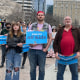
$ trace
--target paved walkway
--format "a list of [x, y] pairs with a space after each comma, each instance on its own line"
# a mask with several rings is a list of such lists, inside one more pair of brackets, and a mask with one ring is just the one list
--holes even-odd
[[[46, 73], [45, 80], [56, 80], [56, 75], [57, 73], [54, 69], [54, 63], [53, 65], [49, 67], [46, 71]], [[69, 65], [68, 67], [67, 65], [66, 70], [64, 74], [64, 80], [71, 80], [71, 74], [69, 69]], [[79, 79], [77, 80], [80, 80], [80, 72], [79, 75]]]
[[[25, 69], [21, 69], [20, 72], [20, 80], [30, 80], [30, 76], [29, 72], [30, 74], [30, 69], [29, 62], [28, 58], [27, 58], [25, 66]], [[46, 61], [46, 70], [51, 66], [54, 64], [55, 59], [51, 58], [47, 58]], [[0, 80], [5, 80], [5, 72], [6, 66], [5, 63], [3, 68], [0, 68]], [[1, 62], [1, 48], [0, 50], [0, 64]], [[37, 77], [38, 75], [38, 66], [37, 68]]]
[[[54, 67], [54, 65], [55, 59], [51, 58], [47, 58], [46, 61], [46, 68], [45, 72], [46, 70], [45, 76], [45, 80], [56, 80], [56, 73], [58, 72], [55, 72]], [[28, 58], [27, 58], [25, 66], [25, 69], [21, 69], [20, 74], [20, 80], [30, 80], [30, 75], [29, 74], [30, 68]], [[68, 66], [67, 69], [65, 72], [64, 76], [64, 80], [71, 80], [71, 76]], [[0, 80], [5, 80], [5, 66], [4, 64], [4, 68], [0, 68]], [[0, 51], [0, 63], [1, 61], [1, 49]], [[37, 79], [38, 77], [38, 66], [37, 68]], [[79, 80], [80, 80], [80, 72], [79, 74]]]

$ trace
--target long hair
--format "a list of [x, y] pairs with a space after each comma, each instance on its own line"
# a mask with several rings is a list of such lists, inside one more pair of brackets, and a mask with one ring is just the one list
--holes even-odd
[[12, 27], [9, 34], [10, 34], [10, 37], [13, 38], [14, 32], [13, 26], [14, 27], [15, 26], [19, 26], [19, 30], [17, 32], [17, 37], [20, 37], [22, 35], [21, 28], [20, 24], [18, 23], [14, 23], [13, 22]]

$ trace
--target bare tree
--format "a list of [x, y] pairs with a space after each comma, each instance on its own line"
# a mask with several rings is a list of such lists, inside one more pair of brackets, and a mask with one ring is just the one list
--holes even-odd
[[32, 22], [32, 23], [36, 21], [37, 20], [36, 17], [36, 11], [34, 11], [36, 10], [32, 11], [32, 13], [30, 13], [28, 17], [25, 18], [26, 23]]
[[59, 24], [62, 24], [63, 26], [63, 18], [62, 18], [58, 16], [54, 16], [50, 14], [46, 14], [45, 21], [48, 22], [52, 27], [54, 25], [58, 27]]
[[7, 16], [7, 18], [10, 22], [15, 21], [23, 21], [25, 16], [25, 14], [20, 7], [21, 6], [17, 6], [17, 4], [14, 9], [15, 10], [13, 10], [11, 15]]

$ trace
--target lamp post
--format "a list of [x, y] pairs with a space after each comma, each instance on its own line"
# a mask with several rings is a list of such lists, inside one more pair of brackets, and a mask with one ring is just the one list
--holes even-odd
[[63, 2], [62, 0], [61, 9], [61, 17], [60, 24], [63, 16], [63, 5], [64, 7]]
[[57, 13], [56, 14], [57, 10], [57, 0], [55, 3], [55, 7], [54, 5], [55, 9], [55, 17]]
[[75, 9], [75, 23], [76, 25], [77, 15], [77, 1], [74, 2], [76, 2]]
[[41, 0], [38, 0], [38, 10], [39, 12], [40, 1]]
[[66, 15], [67, 17], [67, 13], [68, 3], [67, 1], [66, 8]]
[[24, 0], [22, 0], [22, 10], [24, 13]]
[[22, 0], [22, 8], [23, 20], [24, 22], [24, 0]]
[[71, 19], [72, 17], [72, 13], [73, 5], [71, 3]]
[[43, 0], [43, 10], [45, 13], [46, 4], [46, 0]]
[[63, 3], [62, 1], [61, 8], [61, 17], [63, 17]]

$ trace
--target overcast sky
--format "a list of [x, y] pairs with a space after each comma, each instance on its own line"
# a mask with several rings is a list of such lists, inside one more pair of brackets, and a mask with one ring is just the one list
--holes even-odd
[[46, 0], [46, 4], [54, 5], [53, 4], [53, 0]]
[[[48, 4], [53, 5], [53, 0], [46, 0], [46, 4]], [[80, 1], [80, 0], [76, 0], [77, 1]], [[74, 1], [76, 1], [74, 0], [72, 0]]]

